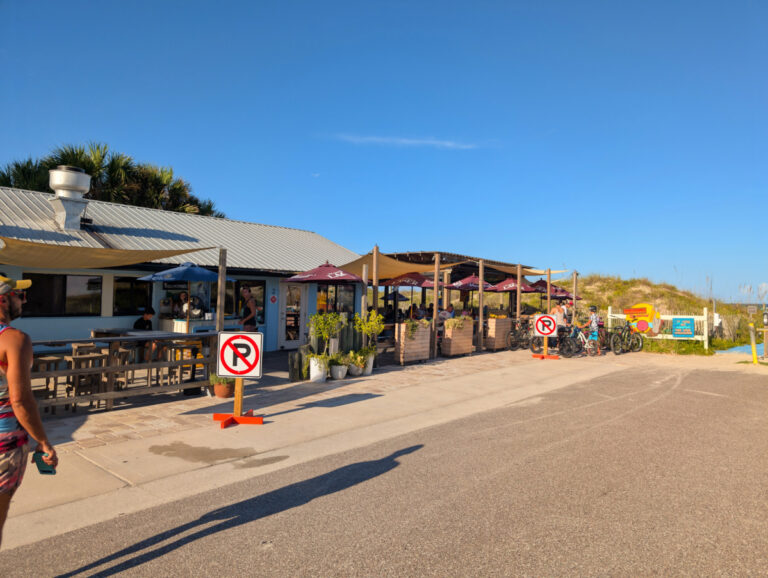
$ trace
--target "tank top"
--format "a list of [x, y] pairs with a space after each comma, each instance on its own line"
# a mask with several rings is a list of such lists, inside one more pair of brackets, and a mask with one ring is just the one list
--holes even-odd
[[[17, 420], [12, 407], [9, 396], [9, 391], [5, 371], [7, 367], [7, 363], [0, 363], [0, 453], [8, 452], [16, 449], [24, 445], [28, 442], [28, 437], [26, 432]], [[0, 336], [9, 326], [0, 323]]]

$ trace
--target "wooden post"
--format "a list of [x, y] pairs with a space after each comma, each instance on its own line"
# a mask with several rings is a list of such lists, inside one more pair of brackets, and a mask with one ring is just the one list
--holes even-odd
[[705, 351], [708, 350], [709, 344], [708, 321], [708, 308], [705, 307], [703, 310], [704, 314], [703, 334], [704, 338], [704, 347]]
[[[116, 341], [109, 343], [109, 348], [107, 360], [107, 364], [109, 367], [113, 367], [117, 365], [117, 354], [120, 343]], [[115, 391], [115, 373], [111, 370], [107, 376], [107, 386], [106, 391], [111, 392]], [[114, 398], [109, 398], [105, 400], [105, 406], [106, 410], [113, 410]]]
[[434, 294], [432, 320], [432, 333], [433, 353], [433, 357], [437, 357], [438, 350], [437, 349], [437, 326], [438, 322], [437, 307], [437, 298], [439, 290], [440, 254], [435, 252], [434, 257]]
[[[365, 319], [367, 315], [368, 302], [367, 298], [368, 284], [368, 265], [364, 264], [362, 268], [362, 278], [364, 282], [361, 300], [361, 311], [360, 316]], [[362, 347], [367, 347], [367, 336], [363, 333], [362, 340]]]
[[516, 298], [516, 317], [519, 321], [521, 313], [521, 290], [522, 268], [519, 263], [517, 266], [517, 282], [518, 286]]
[[233, 416], [238, 417], [242, 416], [243, 393], [244, 387], [244, 382], [243, 378], [235, 378], [235, 394], [234, 401]]
[[378, 284], [379, 280], [378, 261], [379, 250], [378, 245], [375, 245], [373, 251], [373, 263], [372, 280], [373, 294], [372, 298], [373, 304], [373, 308], [374, 312], [378, 313]]
[[216, 329], [217, 332], [222, 332], [224, 327], [225, 306], [226, 284], [226, 272], [227, 252], [227, 248], [219, 248], [219, 254], [218, 275], [219, 277], [217, 289]]
[[479, 278], [478, 321], [478, 337], [477, 341], [478, 347], [478, 351], [483, 351], [483, 340], [484, 318], [484, 310], [483, 312], [484, 304], [484, 260], [480, 259], [479, 262]]
[[551, 307], [551, 271], [548, 267], [547, 272], [547, 305], [546, 314], [549, 314]]
[[575, 270], [573, 273], [573, 304], [571, 314], [572, 312], [572, 321], [575, 326], [576, 320], [576, 315], [577, 293], [577, 287], [578, 283], [577, 280], [578, 274]]
[[450, 303], [450, 289], [447, 288], [450, 282], [450, 273], [448, 270], [444, 270], [442, 275], [443, 279], [442, 278], [443, 284], [443, 308], [446, 309]]

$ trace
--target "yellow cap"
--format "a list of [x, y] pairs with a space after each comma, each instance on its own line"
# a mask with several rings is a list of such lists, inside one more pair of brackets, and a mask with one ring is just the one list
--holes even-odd
[[13, 290], [19, 289], [20, 290], [28, 289], [32, 284], [31, 280], [16, 280], [0, 275], [0, 294], [5, 294]]

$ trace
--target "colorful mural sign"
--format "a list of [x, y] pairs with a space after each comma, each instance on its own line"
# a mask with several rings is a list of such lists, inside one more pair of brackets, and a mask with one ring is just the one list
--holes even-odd
[[661, 323], [660, 314], [654, 308], [652, 304], [640, 303], [630, 308], [622, 310], [631, 326], [638, 332], [653, 335], [657, 335], [661, 329]]
[[695, 335], [695, 329], [694, 318], [690, 317], [675, 317], [672, 321], [672, 337], [677, 338], [692, 339]]

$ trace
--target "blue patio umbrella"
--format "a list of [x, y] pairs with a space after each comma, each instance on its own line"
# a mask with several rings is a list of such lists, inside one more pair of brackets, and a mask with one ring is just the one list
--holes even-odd
[[[179, 266], [138, 278], [138, 280], [145, 281], [187, 281], [188, 285], [187, 324], [187, 333], [189, 333], [189, 318], [191, 306], [191, 282], [215, 282], [219, 281], [219, 274], [189, 262], [186, 262]], [[233, 281], [233, 279], [227, 277], [225, 281]]]

